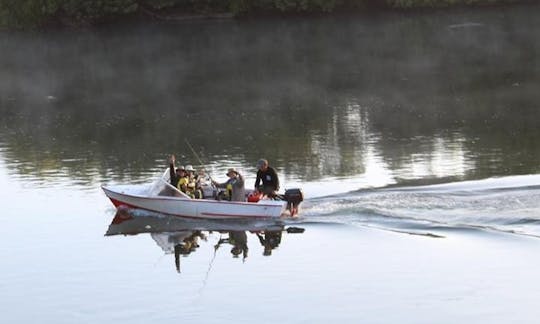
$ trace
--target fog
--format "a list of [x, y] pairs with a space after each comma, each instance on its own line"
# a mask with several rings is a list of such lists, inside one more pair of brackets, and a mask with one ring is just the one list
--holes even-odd
[[[112, 167], [116, 174], [137, 178], [146, 170], [156, 167], [171, 152], [195, 163], [183, 140], [188, 137], [206, 161], [232, 161], [248, 168], [261, 156], [267, 157], [282, 170], [308, 179], [365, 172], [370, 158], [386, 168], [412, 174], [414, 156], [457, 156], [463, 163], [462, 176], [477, 177], [497, 175], [497, 168], [504, 165], [517, 175], [539, 169], [530, 162], [540, 159], [540, 150], [535, 140], [540, 134], [538, 112], [540, 71], [538, 64], [540, 22], [529, 14], [538, 6], [500, 9], [422, 13], [394, 13], [318, 18], [194, 21], [171, 24], [150, 23], [82, 30], [55, 30], [43, 32], [3, 32], [0, 36], [0, 132], [5, 159], [24, 171], [24, 162], [49, 160], [37, 168], [63, 167], [76, 174], [81, 165], [66, 163], [72, 159], [81, 160], [104, 174]], [[513, 162], [507, 159], [519, 152], [522, 156]]]

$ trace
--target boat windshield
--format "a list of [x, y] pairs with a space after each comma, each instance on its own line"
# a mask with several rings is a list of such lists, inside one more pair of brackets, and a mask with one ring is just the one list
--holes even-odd
[[191, 199], [191, 198], [170, 184], [170, 175], [168, 167], [162, 175], [155, 180], [150, 186], [147, 194], [150, 196], [173, 196], [186, 198]]

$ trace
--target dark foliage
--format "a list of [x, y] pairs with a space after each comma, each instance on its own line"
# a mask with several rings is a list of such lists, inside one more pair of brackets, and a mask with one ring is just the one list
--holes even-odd
[[461, 5], [488, 5], [509, 3], [528, 2], [524, 0], [0, 0], [0, 27], [19, 28], [31, 28], [51, 24], [55, 24], [77, 26], [93, 24], [123, 16], [132, 16], [136, 14], [155, 17], [173, 17], [179, 15], [208, 15], [225, 13], [234, 16], [245, 15], [253, 13], [328, 13], [337, 10], [347, 10], [352, 9], [359, 10], [372, 7], [391, 8], [443, 7]]

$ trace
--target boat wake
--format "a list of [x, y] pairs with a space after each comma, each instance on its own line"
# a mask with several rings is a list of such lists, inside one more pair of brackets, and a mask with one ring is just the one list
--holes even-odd
[[343, 194], [318, 198], [307, 201], [301, 213], [305, 221], [314, 222], [327, 222], [374, 227], [386, 230], [438, 237], [443, 236], [445, 232], [478, 230], [502, 232], [529, 236], [540, 237], [540, 175], [525, 175], [432, 185], [399, 187], [390, 187], [350, 192]]

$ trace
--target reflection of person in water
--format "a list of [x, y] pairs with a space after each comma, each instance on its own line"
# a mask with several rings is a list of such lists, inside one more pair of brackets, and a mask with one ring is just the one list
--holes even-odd
[[281, 241], [282, 233], [282, 231], [264, 231], [264, 235], [260, 233], [256, 233], [257, 237], [258, 237], [261, 244], [264, 248], [263, 255], [266, 256], [270, 256], [272, 252], [272, 250], [278, 247]]
[[174, 245], [175, 264], [178, 273], [180, 273], [180, 255], [186, 256], [195, 251], [199, 247], [198, 240], [200, 238], [206, 241], [206, 237], [200, 230], [196, 230], [190, 235], [186, 237], [180, 242]]
[[220, 239], [215, 246], [216, 251], [222, 243], [228, 243], [234, 246], [231, 248], [231, 253], [233, 257], [238, 258], [242, 254], [244, 262], [247, 257], [248, 253], [247, 239], [247, 235], [245, 231], [229, 231], [229, 237], [224, 239]]

